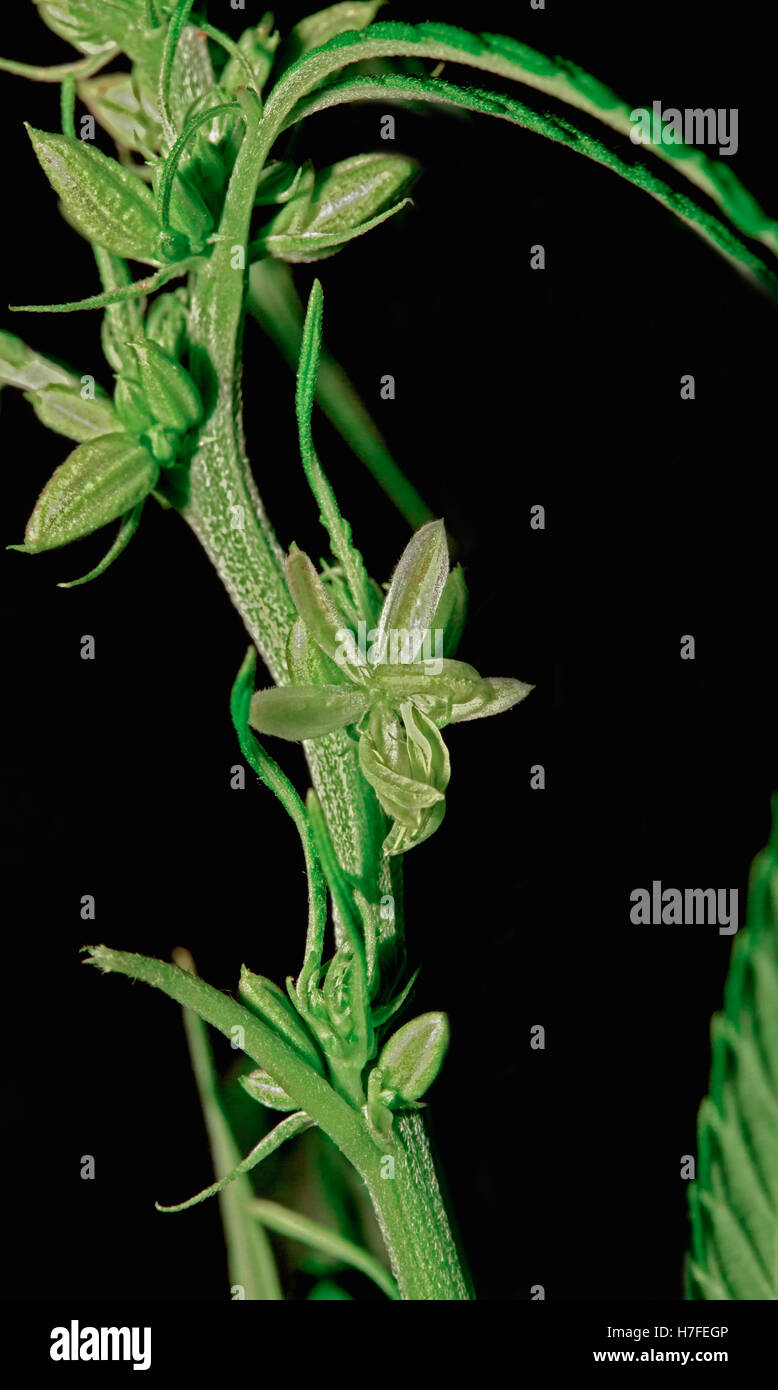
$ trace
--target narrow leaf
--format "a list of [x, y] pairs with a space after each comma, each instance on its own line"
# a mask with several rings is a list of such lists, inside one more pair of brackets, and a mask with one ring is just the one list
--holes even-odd
[[212, 1184], [191, 1198], [179, 1204], [165, 1206], [155, 1202], [156, 1209], [163, 1212], [179, 1212], [198, 1204], [221, 1191], [236, 1179], [250, 1171], [287, 1141], [312, 1126], [312, 1122], [304, 1112], [297, 1112], [282, 1121], [262, 1139], [238, 1165], [225, 1177]]
[[250, 1205], [249, 1210], [256, 1220], [269, 1229], [289, 1238], [309, 1245], [313, 1248], [364, 1273], [392, 1300], [400, 1299], [396, 1283], [390, 1274], [373, 1255], [336, 1232], [299, 1213], [294, 1212], [279, 1204], [265, 1199], [255, 1199]]
[[102, 560], [86, 574], [76, 580], [67, 582], [60, 582], [57, 587], [67, 589], [81, 586], [101, 576], [118, 558], [126, 548], [137, 530], [145, 502], [141, 501], [123, 520], [115, 540]]

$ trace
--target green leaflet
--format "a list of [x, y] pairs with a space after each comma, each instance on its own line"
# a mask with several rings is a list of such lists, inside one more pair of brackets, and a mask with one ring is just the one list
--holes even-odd
[[187, 290], [178, 289], [157, 296], [146, 315], [145, 328], [146, 338], [152, 340], [175, 361], [180, 360], [188, 347], [189, 317], [188, 313]]
[[[293, 1240], [302, 1242], [344, 1263], [360, 1270], [375, 1282], [390, 1299], [397, 1300], [399, 1295], [395, 1281], [381, 1263], [366, 1250], [360, 1247], [330, 1228], [324, 1226], [308, 1217], [266, 1199], [254, 1199], [248, 1209], [258, 1222], [270, 1229]], [[348, 1294], [339, 1293], [326, 1293], [327, 1298], [349, 1298]], [[323, 1298], [326, 1294], [319, 1293], [316, 1297]]]
[[23, 549], [32, 554], [59, 547], [88, 535], [135, 508], [154, 487], [159, 473], [159, 467], [145, 448], [125, 433], [113, 433], [80, 444], [54, 474], [40, 495], [27, 526]]
[[343, 32], [364, 30], [371, 23], [386, 0], [340, 0], [342, 1], [303, 18], [293, 27], [284, 43], [279, 65], [280, 73], [311, 50], [325, 44]]
[[402, 208], [409, 200], [403, 196], [418, 175], [419, 165], [403, 156], [370, 154], [351, 157], [317, 173], [310, 189], [304, 189], [286, 202], [264, 229], [256, 245], [271, 255], [293, 262], [305, 262], [319, 259], [321, 251], [334, 252], [349, 240], [370, 230]]
[[294, 544], [290, 548], [286, 563], [286, 573], [290, 591], [298, 612], [310, 633], [325, 654], [332, 660], [356, 683], [361, 683], [368, 679], [368, 672], [356, 664], [345, 660], [343, 649], [349, 629], [344, 618], [332, 602], [320, 578], [308, 556]]
[[49, 181], [62, 200], [68, 218], [83, 236], [116, 255], [156, 265], [160, 255], [158, 236], [160, 230], [153, 196], [139, 178], [86, 142], [38, 130], [26, 125], [37, 158]]
[[[111, 46], [111, 41], [101, 22], [99, 0], [33, 0], [43, 21], [52, 31], [85, 54], [91, 55]], [[134, 0], [118, 0], [116, 7], [130, 18], [136, 8]]]
[[359, 617], [371, 623], [375, 612], [373, 593], [361, 554], [353, 545], [350, 525], [341, 515], [334, 494], [317, 456], [312, 439], [311, 420], [315, 396], [321, 347], [323, 300], [322, 284], [316, 278], [311, 290], [304, 326], [297, 380], [296, 404], [300, 450], [307, 479], [320, 508], [320, 518], [329, 535], [333, 554], [342, 567], [349, 587], [351, 599]]
[[257, 26], [246, 29], [240, 36], [236, 45], [229, 44], [232, 54], [221, 75], [220, 85], [228, 96], [234, 96], [239, 86], [246, 85], [247, 77], [257, 92], [261, 94], [272, 69], [276, 52], [280, 39], [279, 31], [272, 31], [272, 16], [266, 16]]
[[101, 561], [83, 576], [76, 580], [58, 583], [57, 587], [67, 589], [81, 586], [101, 576], [118, 558], [126, 548], [137, 530], [145, 503], [145, 499], [135, 506], [123, 519], [117, 536]]
[[710, 1097], [701, 1105], [698, 1122], [698, 1177], [688, 1190], [692, 1225], [692, 1246], [686, 1266], [686, 1296], [691, 1299], [720, 1300], [778, 1300], [778, 798], [774, 799], [771, 841], [752, 863], [746, 925], [735, 937], [725, 995], [724, 1013], [714, 1016], [711, 1029], [713, 1055]]
[[50, 385], [24, 394], [26, 398], [32, 405], [40, 421], [50, 429], [74, 441], [81, 442], [122, 430], [122, 425], [111, 402], [98, 396], [83, 398], [80, 389], [76, 390], [62, 385]]
[[238, 1078], [239, 1082], [242, 1087], [251, 1098], [268, 1108], [280, 1111], [296, 1111], [298, 1107], [282, 1088], [275, 1083], [269, 1073], [263, 1069], [256, 1069], [251, 1072]]
[[269, 1134], [265, 1135], [251, 1151], [228, 1175], [212, 1184], [191, 1198], [181, 1203], [165, 1206], [155, 1202], [156, 1209], [163, 1212], [179, 1212], [187, 1209], [222, 1191], [231, 1183], [250, 1171], [283, 1144], [312, 1126], [312, 1122], [304, 1112], [297, 1112], [280, 1122]]

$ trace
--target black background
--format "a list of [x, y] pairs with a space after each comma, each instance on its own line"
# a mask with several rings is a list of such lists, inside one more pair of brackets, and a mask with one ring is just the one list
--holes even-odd
[[[397, 459], [456, 537], [471, 587], [471, 620], [460, 654], [486, 674], [514, 674], [538, 686], [517, 712], [450, 731], [453, 774], [444, 829], [406, 859], [409, 951], [422, 968], [415, 1009], [446, 1008], [454, 1039], [428, 1113], [480, 1299], [522, 1301], [539, 1282], [550, 1300], [680, 1299], [687, 1230], [681, 1155], [694, 1153], [696, 1109], [707, 1087], [709, 1017], [720, 1004], [731, 941], [711, 927], [633, 927], [628, 892], [649, 885], [738, 887], [743, 922], [748, 862], [765, 841], [778, 768], [774, 739], [774, 306], [658, 204], [599, 167], [502, 121], [398, 109], [396, 148], [425, 165], [412, 209], [320, 266], [295, 269], [304, 296], [316, 271], [325, 285], [325, 337], [372, 408]], [[12, 1298], [224, 1299], [228, 1291], [216, 1204], [173, 1218], [154, 1212], [153, 1200], [179, 1200], [208, 1180], [209, 1161], [177, 1007], [141, 986], [81, 968], [77, 948], [88, 939], [164, 957], [186, 943], [209, 982], [233, 990], [241, 962], [279, 979], [299, 968], [305, 889], [294, 831], [262, 789], [229, 790], [237, 751], [226, 702], [247, 638], [194, 539], [174, 514], [148, 508], [141, 531], [122, 560], [94, 586], [57, 590], [98, 558], [105, 536], [47, 557], [6, 554], [6, 915], [4, 989]], [[509, 34], [574, 59], [635, 103], [740, 108], [739, 175], [773, 210], [769, 49], [732, 10], [686, 1], [645, 20], [624, 4], [470, 5], [392, 5], [384, 17], [445, 20]], [[58, 129], [58, 91], [3, 76], [4, 248], [2, 302], [75, 299], [97, 287], [90, 250], [62, 223], [21, 123]], [[297, 462], [291, 375], [251, 325], [246, 347], [246, 420], [253, 471], [281, 539], [323, 553], [323, 538]], [[4, 539], [18, 541], [38, 491], [68, 450], [10, 389], [2, 394]], [[408, 529], [321, 419], [319, 450], [373, 574], [387, 579]], [[99, 314], [4, 316], [3, 327], [111, 385], [99, 348]], [[381, 144], [375, 106], [329, 112], [306, 124], [295, 149], [322, 164]], [[6, 53], [57, 62], [64, 50], [26, 4], [5, 28]], [[262, 7], [234, 16], [225, 0], [208, 6], [210, 20], [237, 33]], [[377, 384], [386, 371], [397, 376], [397, 400], [381, 402]], [[548, 269], [531, 272], [528, 248], [545, 244]], [[285, 31], [305, 8], [280, 4], [276, 19]], [[490, 77], [449, 68], [446, 77], [499, 87]], [[84, 893], [96, 895], [97, 922], [79, 920]], [[529, 1028], [545, 1025], [547, 1051], [530, 1051]], [[697, 400], [680, 402], [680, 377], [695, 375]], [[530, 506], [547, 508], [546, 532], [529, 529]], [[696, 661], [680, 661], [680, 636], [696, 636]], [[529, 790], [533, 763], [545, 764], [547, 790]], [[81, 635], [95, 635], [97, 660], [80, 660]], [[96, 1156], [96, 1181], [78, 1177], [84, 1153]], [[303, 762], [291, 749], [285, 765], [304, 786]]]

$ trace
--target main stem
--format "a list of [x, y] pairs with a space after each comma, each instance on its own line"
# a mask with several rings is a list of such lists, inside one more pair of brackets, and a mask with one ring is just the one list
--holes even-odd
[[[257, 181], [268, 152], [263, 142], [260, 116], [245, 105], [246, 130], [231, 179], [217, 241], [210, 259], [191, 276], [190, 366], [210, 408], [205, 435], [191, 463], [188, 500], [182, 512], [210, 558], [274, 679], [282, 685], [287, 678], [286, 643], [296, 612], [284, 579], [282, 552], [265, 513], [246, 456], [241, 407], [241, 359], [246, 293], [245, 262]], [[457, 1300], [470, 1298], [445, 1211], [423, 1122], [417, 1114], [395, 1118], [395, 1142], [383, 1156], [369, 1137], [351, 1157], [368, 1188], [404, 1300]], [[312, 776], [344, 868], [367, 886], [371, 902], [392, 889], [384, 856], [371, 855], [364, 835], [371, 793], [360, 772], [351, 742], [331, 736], [306, 747]]]

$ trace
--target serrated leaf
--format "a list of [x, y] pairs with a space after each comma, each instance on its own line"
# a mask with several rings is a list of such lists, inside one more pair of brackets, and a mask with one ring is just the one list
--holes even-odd
[[[714, 1017], [711, 1030], [713, 1057], [710, 1098], [702, 1102], [698, 1122], [698, 1176], [689, 1193], [693, 1240], [687, 1267], [687, 1295], [692, 1298], [778, 1300], [778, 1028], [776, 1024], [776, 957], [778, 953], [778, 859], [774, 841], [755, 859], [751, 874], [746, 925], [735, 937], [725, 999], [725, 1012]], [[773, 838], [778, 832], [778, 800], [775, 801]]]

